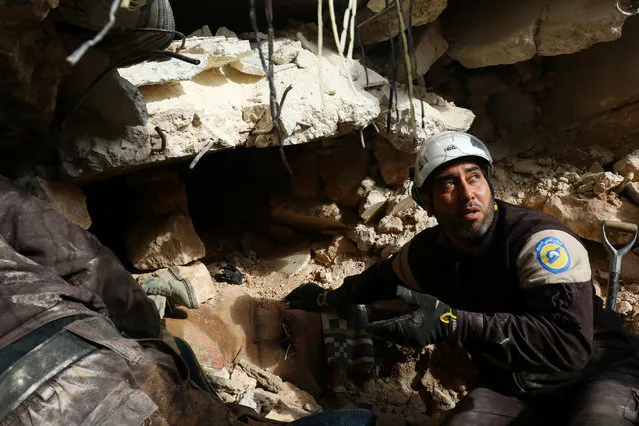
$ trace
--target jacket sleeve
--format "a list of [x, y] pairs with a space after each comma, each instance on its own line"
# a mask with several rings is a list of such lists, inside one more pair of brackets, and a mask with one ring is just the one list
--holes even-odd
[[0, 178], [0, 232], [7, 242], [17, 252], [44, 267], [54, 270], [57, 275], [73, 285], [86, 287], [100, 297], [104, 302], [108, 310], [108, 315], [120, 330], [132, 337], [158, 337], [160, 333], [160, 317], [155, 306], [113, 253], [99, 242], [96, 237], [69, 221], [55, 210], [51, 205], [32, 196], [25, 191], [20, 189], [4, 178]]
[[462, 343], [472, 345], [492, 362], [507, 369], [540, 373], [571, 372], [583, 368], [590, 359], [593, 334], [593, 291], [589, 258], [584, 246], [572, 235], [558, 230], [549, 230], [536, 233], [525, 243], [516, 260], [517, 271], [523, 299], [523, 308], [521, 314], [499, 313], [489, 314], [458, 311], [458, 337]]

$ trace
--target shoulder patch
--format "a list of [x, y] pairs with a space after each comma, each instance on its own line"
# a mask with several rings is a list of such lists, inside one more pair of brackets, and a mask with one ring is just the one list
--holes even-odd
[[567, 271], [571, 265], [571, 258], [567, 247], [562, 241], [554, 237], [545, 237], [536, 244], [535, 249], [536, 256], [539, 263], [542, 267], [554, 274], [556, 274]]
[[591, 275], [589, 256], [584, 246], [572, 235], [564, 231], [553, 229], [548, 229], [533, 234], [523, 246], [516, 259], [517, 274], [519, 279], [521, 288], [528, 289], [549, 284], [559, 284], [582, 283], [590, 281]]

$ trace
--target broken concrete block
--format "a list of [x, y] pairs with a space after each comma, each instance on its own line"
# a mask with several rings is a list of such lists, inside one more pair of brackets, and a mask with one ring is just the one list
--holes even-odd
[[[614, 40], [621, 36], [621, 27], [626, 18], [604, 2], [590, 2], [589, 4], [576, 6], [573, 0], [562, 0], [554, 2], [551, 7], [543, 0], [526, 2], [514, 10], [507, 1], [496, 1], [489, 7], [476, 3], [451, 9], [447, 14], [444, 24], [448, 39], [452, 40], [448, 54], [468, 68], [475, 68], [514, 63], [528, 60], [537, 54], [545, 56], [574, 53], [587, 48], [598, 42]], [[485, 22], [493, 22], [488, 27]]]
[[[372, 44], [387, 40], [390, 36], [394, 37], [398, 35], [399, 31], [399, 22], [396, 8], [392, 7], [385, 11], [385, 0], [376, 0], [369, 2], [373, 5], [358, 10], [356, 17], [358, 23], [367, 22], [359, 28], [361, 41], [365, 44]], [[414, 27], [418, 27], [433, 21], [443, 12], [447, 5], [447, 0], [415, 0], [413, 5], [412, 22]], [[409, 22], [408, 8], [404, 6], [404, 23]], [[378, 13], [373, 11], [378, 9]]]
[[614, 171], [618, 174], [624, 176], [630, 173], [634, 173], [634, 182], [639, 182], [639, 150], [636, 150], [629, 154], [621, 160], [615, 163], [613, 167]]
[[119, 69], [119, 74], [125, 79], [137, 87], [148, 85], [160, 84], [185, 80], [189, 80], [209, 68], [208, 55], [202, 54], [186, 54], [184, 55], [201, 62], [197, 65], [192, 64], [176, 59], [172, 58], [166, 61], [159, 62], [147, 61], [132, 66]]
[[596, 43], [607, 42], [621, 38], [622, 32], [622, 26], [627, 17], [619, 13], [605, 2], [597, 1], [576, 4], [573, 0], [561, 0], [553, 3], [543, 11], [540, 20], [538, 32], [538, 55], [547, 56], [570, 54], [586, 49]]
[[374, 149], [374, 154], [380, 169], [380, 171], [385, 183], [389, 185], [399, 185], [409, 178], [409, 169], [414, 166], [415, 158], [415, 154], [405, 152], [397, 150], [394, 146], [390, 144], [381, 138], [375, 140]]
[[256, 54], [251, 54], [239, 60], [231, 62], [229, 66], [245, 74], [253, 75], [258, 76], [266, 76], [266, 73], [263, 68], [259, 56]]
[[403, 232], [403, 222], [399, 217], [395, 216], [386, 216], [380, 220], [377, 226], [376, 230], [380, 233], [399, 234]]
[[[430, 68], [448, 49], [448, 42], [442, 37], [440, 26], [436, 21], [431, 24], [419, 27], [413, 29], [413, 49], [414, 55], [410, 57], [412, 66], [411, 73], [412, 79], [416, 81], [420, 77], [424, 76]], [[403, 57], [399, 62], [397, 73], [397, 80], [402, 83], [407, 83], [406, 78], [407, 77], [405, 64]], [[393, 64], [389, 63], [388, 58], [375, 58], [375, 62], [382, 62], [385, 75], [393, 76]]]
[[[179, 52], [185, 56], [201, 61], [197, 66], [174, 58], [161, 62], [148, 61], [124, 68], [119, 69], [120, 75], [136, 86], [152, 85], [180, 81], [189, 80], [206, 70], [213, 68], [219, 68], [235, 61], [251, 53], [250, 42], [222, 37], [194, 37], [186, 39], [186, 47]], [[177, 45], [173, 43], [172, 50], [176, 49]]]
[[134, 266], [140, 270], [155, 270], [177, 265], [184, 265], [204, 257], [205, 253], [204, 245], [194, 230], [190, 217], [179, 213], [166, 218], [140, 221], [133, 223], [126, 232], [126, 246], [129, 258]]
[[75, 224], [87, 230], [92, 223], [87, 207], [85, 195], [80, 188], [70, 183], [47, 180], [33, 176], [23, 176], [16, 181], [17, 184], [27, 189], [33, 195], [38, 198], [51, 204], [56, 211]]
[[[413, 153], [419, 149], [419, 141], [423, 141], [436, 134], [445, 131], [468, 131], [474, 119], [474, 114], [469, 110], [458, 107], [433, 93], [427, 93], [421, 98], [413, 97], [417, 139], [414, 138], [411, 125], [410, 102], [404, 86], [398, 83], [397, 88], [399, 119], [398, 121], [394, 103], [392, 108], [390, 133], [387, 129], [388, 94], [389, 94], [388, 86], [372, 89], [370, 93], [375, 94], [380, 101], [381, 111], [375, 120], [382, 136], [398, 150]], [[424, 124], [422, 128], [422, 116], [421, 112], [422, 104], [424, 109]]]

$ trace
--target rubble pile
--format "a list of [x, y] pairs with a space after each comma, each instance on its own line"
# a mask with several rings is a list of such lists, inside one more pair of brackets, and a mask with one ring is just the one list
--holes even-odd
[[[425, 78], [411, 98], [407, 92], [407, 66], [389, 61], [389, 38], [398, 36], [397, 17], [381, 0], [371, 0], [357, 12], [361, 41], [373, 54], [340, 57], [330, 33], [324, 35], [322, 56], [318, 55], [317, 25], [295, 23], [277, 30], [272, 52], [276, 95], [272, 95], [258, 50], [269, 56], [266, 34], [236, 33], [222, 26], [212, 33], [207, 25], [167, 48], [190, 59], [192, 64], [176, 58], [146, 62], [110, 71], [63, 127], [46, 165], [29, 171], [17, 181], [86, 230], [96, 226], [81, 186], [119, 176], [126, 207], [119, 232], [123, 242], [121, 252], [141, 286], [158, 277], [174, 276], [193, 285], [198, 310], [179, 307], [168, 293], [151, 294], [170, 331], [187, 339], [222, 400], [256, 415], [285, 422], [323, 410], [310, 387], [293, 370], [303, 370], [282, 341], [281, 308], [274, 307], [258, 321], [255, 306], [275, 304], [300, 283], [311, 280], [329, 289], [339, 286], [344, 278], [394, 254], [417, 233], [436, 224], [410, 197], [409, 169], [423, 140], [445, 130], [469, 131], [486, 141], [496, 162], [493, 177], [496, 195], [505, 201], [537, 209], [557, 217], [587, 242], [598, 294], [605, 299], [609, 259], [601, 247], [601, 220], [615, 220], [639, 224], [639, 142], [636, 138], [639, 64], [634, 52], [639, 23], [615, 12], [609, 1], [531, 0], [514, 12], [509, 2], [488, 2], [415, 0], [412, 15], [414, 55], [412, 75]], [[49, 14], [58, 2], [34, 1], [33, 5], [16, 7], [0, 27], [5, 43], [0, 46], [1, 95], [9, 100], [7, 114], [0, 118], [0, 129], [8, 149], [31, 149], [26, 139], [48, 139], [57, 101], [79, 99], [104, 58], [92, 50], [74, 70], [64, 61], [66, 49]], [[292, 172], [269, 198], [267, 234], [216, 235], [197, 226], [183, 176], [167, 166], [190, 163], [191, 170], [206, 152], [282, 147]], [[463, 354], [442, 345], [417, 351], [397, 350], [392, 365], [361, 385], [350, 387], [349, 404], [380, 413], [380, 424], [415, 425], [435, 422], [463, 396], [472, 370]], [[618, 307], [628, 329], [639, 337], [639, 249], [623, 257]], [[225, 182], [237, 177], [210, 174], [212, 200]], [[276, 127], [271, 119], [271, 95], [282, 106]], [[249, 208], [248, 203], [215, 208]], [[394, 88], [389, 77], [395, 73], [399, 82]]]

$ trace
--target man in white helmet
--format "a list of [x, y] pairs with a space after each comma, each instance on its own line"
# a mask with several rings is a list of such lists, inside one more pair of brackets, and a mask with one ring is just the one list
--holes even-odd
[[313, 284], [301, 285], [287, 296], [290, 307], [304, 309], [332, 308], [352, 304], [370, 304], [376, 301], [400, 297], [414, 305], [414, 311], [400, 317], [370, 324], [370, 331], [378, 337], [401, 345], [420, 347], [444, 341], [458, 342], [468, 350], [479, 369], [479, 374], [469, 393], [447, 417], [445, 425], [512, 425], [546, 423], [568, 425], [629, 425], [638, 423], [639, 375], [638, 341], [625, 331], [617, 314], [603, 309], [602, 300], [595, 296], [587, 250], [577, 236], [558, 220], [536, 210], [520, 207], [495, 199], [491, 183], [492, 159], [485, 145], [471, 134], [445, 131], [426, 141], [417, 155], [412, 194], [417, 203], [438, 220], [438, 225], [418, 234], [391, 258], [375, 265], [358, 275], [346, 278], [339, 289], [327, 291]]

